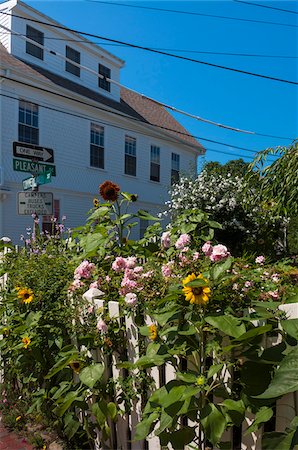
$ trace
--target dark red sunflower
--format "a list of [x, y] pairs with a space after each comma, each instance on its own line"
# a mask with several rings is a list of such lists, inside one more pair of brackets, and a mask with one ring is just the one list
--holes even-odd
[[118, 185], [110, 181], [106, 181], [100, 185], [99, 190], [101, 197], [105, 200], [109, 201], [113, 201], [113, 202], [117, 200], [119, 194], [120, 188]]

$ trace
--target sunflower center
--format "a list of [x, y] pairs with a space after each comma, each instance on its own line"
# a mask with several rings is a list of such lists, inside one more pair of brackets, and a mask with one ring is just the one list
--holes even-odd
[[30, 297], [30, 294], [26, 293], [25, 292], [24, 297], [26, 299]]
[[203, 292], [203, 288], [201, 287], [197, 287], [193, 288], [193, 294], [196, 295], [201, 295]]

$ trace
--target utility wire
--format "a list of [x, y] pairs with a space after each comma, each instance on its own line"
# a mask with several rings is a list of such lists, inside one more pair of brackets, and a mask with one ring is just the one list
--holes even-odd
[[[125, 45], [129, 47], [135, 48], [147, 51], [152, 53], [159, 54], [173, 58], [187, 61], [208, 66], [230, 71], [237, 73], [241, 73], [247, 75], [270, 80], [294, 85], [298, 85], [298, 82], [265, 75], [243, 70], [229, 67], [195, 59], [153, 49], [148, 47], [144, 47], [139, 45], [126, 42], [114, 39], [108, 38], [102, 36], [73, 29], [59, 25], [52, 24], [34, 19], [28, 19], [24, 17], [15, 14], [12, 16], [28, 21], [41, 24], [55, 28], [96, 38], [111, 42]], [[11, 15], [11, 14], [1, 11], [0, 14]]]
[[280, 11], [294, 14], [298, 14], [298, 12], [296, 11], [279, 8], [274, 7], [266, 5], [263, 5], [255, 3], [244, 1], [237, 0], [233, 0], [234, 2], [242, 4], [246, 4], [254, 6], [266, 8], [274, 10], [276, 10]]
[[[88, 67], [74, 61], [68, 58], [60, 53], [56, 51], [54, 52], [49, 48], [37, 42], [26, 36], [16, 32], [13, 32], [27, 42], [29, 42], [37, 46], [43, 50], [41, 51], [46, 51], [50, 54], [53, 54], [61, 58], [65, 61], [70, 63], [74, 65], [80, 69], [83, 69], [93, 74], [98, 78], [106, 80], [107, 82], [115, 84], [119, 87], [123, 87], [127, 89], [127, 87], [123, 85], [119, 82], [115, 80], [101, 74]], [[213, 125], [218, 127], [248, 134], [255, 134], [251, 131], [244, 130], [215, 122], [198, 116], [179, 109], [170, 105], [165, 104], [150, 97], [144, 95], [132, 89], [129, 89], [133, 92], [139, 95], [144, 98], [148, 99], [154, 103], [167, 109], [169, 109], [180, 114], [185, 115], [199, 121]], [[0, 27], [4, 29], [10, 31], [14, 31], [1, 24]]]
[[[134, 132], [135, 130], [130, 129], [126, 127], [122, 127], [113, 123], [108, 122], [94, 118], [78, 114], [68, 111], [66, 111], [42, 104], [38, 104], [37, 106], [48, 110], [57, 112], [68, 115], [74, 117], [82, 119], [95, 123], [112, 127], [118, 129]], [[240, 153], [228, 152], [217, 149], [209, 148], [205, 148], [206, 152], [208, 150], [217, 153], [229, 155], [244, 158], [254, 159], [254, 156], [241, 154]], [[0, 97], [3, 97], [18, 101], [21, 99], [12, 95], [5, 94], [0, 92]], [[153, 135], [143, 132], [138, 132], [145, 136], [151, 137]], [[168, 139], [160, 137], [158, 139], [163, 141], [168, 142]], [[14, 93], [5, 89], [5, 92], [9, 92], [14, 95]], [[272, 155], [272, 157], [277, 157], [277, 155]], [[257, 151], [253, 152], [257, 154]], [[198, 155], [203, 157], [204, 155]], [[274, 162], [274, 160], [271, 161]], [[187, 135], [190, 136], [192, 135]], [[253, 150], [248, 150], [251, 151]]]
[[91, 3], [97, 3], [117, 6], [133, 8], [163, 12], [166, 12], [186, 15], [199, 16], [230, 20], [248, 22], [264, 24], [284, 26], [297, 28], [297, 25], [287, 24], [282, 23], [278, 22], [265, 21], [261, 20], [249, 19], [235, 17], [219, 15], [209, 14], [205, 13], [193, 12], [176, 10], [161, 8], [151, 7], [135, 5], [131, 5], [122, 3], [111, 2], [95, 0], [84, 0]]
[[[254, 154], [258, 152], [257, 150], [248, 149], [243, 147], [237, 146], [227, 143], [222, 142], [215, 140], [192, 135], [191, 134], [179, 131], [166, 127], [148, 122], [145, 122], [140, 119], [136, 118], [117, 112], [108, 110], [108, 109], [95, 105], [90, 104], [90, 103], [73, 98], [44, 88], [38, 87], [26, 82], [10, 78], [3, 75], [2, 74], [1, 78], [6, 79], [13, 82], [30, 87], [43, 92], [49, 93], [64, 99], [70, 100], [82, 105], [94, 108], [95, 109], [109, 113], [113, 115], [122, 117], [129, 120], [139, 123], [143, 125], [148, 125], [153, 127], [159, 129], [176, 133], [179, 135], [190, 137], [202, 140], [208, 142], [214, 143], [228, 147], [246, 151]], [[55, 111], [64, 112], [52, 107], [46, 107]], [[84, 116], [76, 115], [76, 117], [82, 118]], [[170, 137], [174, 138], [176, 137], [171, 135]], [[76, 114], [71, 113], [72, 116]], [[126, 127], [121, 129], [127, 129]], [[113, 126], [115, 125], [109, 124]]]
[[[243, 53], [224, 52], [202, 51], [203, 50], [177, 49], [165, 48], [149, 47], [155, 50], [169, 51], [174, 52], [185, 53], [208, 54], [213, 55], [230, 56], [251, 57], [270, 58], [293, 59], [297, 59], [298, 56], [280, 55], [253, 54]], [[82, 43], [86, 43], [86, 40], [80, 40], [45, 36], [43, 40], [54, 40], [67, 42]], [[98, 41], [89, 41], [93, 44], [104, 46], [123, 47], [128, 47], [123, 44], [116, 44]], [[1, 35], [9, 34], [26, 37], [25, 34], [11, 32], [1, 32]]]

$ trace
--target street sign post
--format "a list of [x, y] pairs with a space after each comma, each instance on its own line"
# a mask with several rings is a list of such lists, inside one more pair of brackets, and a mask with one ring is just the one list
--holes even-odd
[[17, 142], [13, 142], [13, 154], [15, 157], [29, 159], [36, 161], [41, 161], [47, 163], [54, 163], [54, 150], [49, 148], [39, 146], [31, 144]]
[[26, 192], [18, 192], [18, 215], [30, 215], [34, 214], [39, 215], [53, 215], [53, 193], [32, 191]]
[[27, 161], [13, 158], [13, 170], [18, 171], [25, 172], [33, 174], [42, 174], [50, 171], [52, 176], [56, 176], [56, 167], [55, 165], [51, 165], [45, 164], [39, 162]]

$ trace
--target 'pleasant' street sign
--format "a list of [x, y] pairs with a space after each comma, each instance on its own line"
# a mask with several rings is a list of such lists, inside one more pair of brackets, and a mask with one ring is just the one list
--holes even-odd
[[26, 192], [18, 192], [18, 214], [23, 215], [30, 215], [34, 213], [38, 215], [53, 215], [53, 193], [41, 192], [31, 191]]
[[24, 172], [28, 172], [34, 174], [41, 174], [47, 172], [51, 172], [51, 176], [56, 176], [56, 166], [52, 165], [45, 164], [37, 162], [21, 160], [22, 159], [17, 159], [13, 158], [13, 170], [18, 171]]
[[53, 149], [48, 148], [35, 145], [31, 144], [17, 142], [13, 142], [13, 155], [20, 158], [31, 159], [35, 161], [40, 161], [50, 163], [54, 163], [54, 153]]

